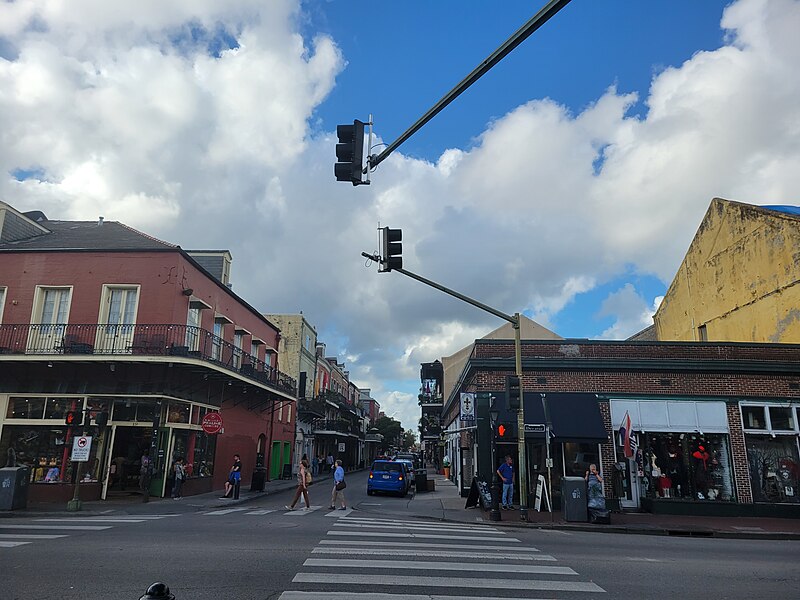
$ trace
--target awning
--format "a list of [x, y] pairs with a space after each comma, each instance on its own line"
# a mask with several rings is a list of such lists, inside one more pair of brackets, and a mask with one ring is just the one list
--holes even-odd
[[[599, 408], [596, 395], [591, 393], [546, 393], [546, 400], [548, 404], [552, 425], [553, 440], [557, 442], [600, 443], [607, 441], [609, 434], [605, 428]], [[546, 425], [541, 393], [526, 392], [524, 395], [526, 424]], [[544, 441], [545, 435], [544, 431], [527, 431], [526, 440], [539, 440]], [[502, 410], [498, 421], [517, 422], [514, 414]], [[497, 398], [503, 398], [504, 394], [498, 394]]]

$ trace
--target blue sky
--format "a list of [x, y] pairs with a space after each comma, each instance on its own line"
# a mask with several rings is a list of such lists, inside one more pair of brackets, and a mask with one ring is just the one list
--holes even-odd
[[796, 205], [800, 179], [797, 124], [800, 120], [800, 0], [574, 0], [378, 167], [368, 187], [337, 183], [333, 176], [335, 125], [374, 114], [376, 135], [390, 143], [544, 5], [545, 1], [471, 2], [438, 1], [264, 0], [109, 3], [105, 0], [0, 2], [0, 198], [21, 210], [42, 210], [52, 219], [114, 219], [186, 248], [229, 248], [232, 254], [234, 291], [266, 313], [304, 313], [353, 378], [408, 428], [416, 427], [419, 365], [451, 354], [502, 324], [497, 319], [396, 274], [380, 274], [359, 255], [376, 250], [377, 224], [403, 228], [405, 267], [510, 313], [520, 311], [565, 337], [624, 339], [647, 325], [714, 196], [755, 204]]

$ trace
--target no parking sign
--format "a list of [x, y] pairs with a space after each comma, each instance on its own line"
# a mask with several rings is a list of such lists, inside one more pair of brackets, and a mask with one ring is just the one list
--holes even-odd
[[73, 445], [72, 449], [71, 460], [75, 462], [87, 462], [91, 451], [92, 437], [90, 436], [76, 436], [73, 440]]

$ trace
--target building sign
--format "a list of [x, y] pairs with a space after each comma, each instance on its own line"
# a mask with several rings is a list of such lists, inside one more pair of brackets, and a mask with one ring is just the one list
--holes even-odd
[[524, 423], [524, 431], [527, 432], [541, 433], [545, 433], [546, 429], [546, 424], [536, 424]]
[[72, 462], [88, 462], [91, 449], [92, 439], [90, 436], [76, 436], [73, 440], [73, 444], [71, 458]]
[[345, 452], [345, 443], [339, 443], [338, 446], [338, 451], [341, 452]]
[[215, 434], [220, 432], [223, 426], [223, 419], [219, 413], [207, 413], [203, 418], [201, 424], [203, 431], [209, 434]]
[[460, 393], [460, 421], [475, 421], [475, 393]]

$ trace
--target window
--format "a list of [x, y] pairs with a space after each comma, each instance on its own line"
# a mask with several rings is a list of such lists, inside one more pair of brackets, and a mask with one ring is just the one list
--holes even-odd
[[7, 288], [3, 287], [0, 287], [0, 323], [2, 323], [3, 312], [5, 303], [6, 291]]
[[52, 351], [63, 345], [66, 326], [68, 318], [72, 288], [68, 287], [37, 287], [36, 297], [28, 345], [31, 352]]
[[201, 315], [201, 308], [189, 308], [187, 316], [186, 345], [190, 351], [196, 351], [199, 349], [200, 337]]
[[133, 344], [133, 336], [136, 319], [136, 315], [138, 304], [138, 286], [114, 286], [104, 285], [99, 318], [99, 323], [106, 326], [98, 329], [98, 338], [96, 342], [96, 346], [105, 350], [115, 351], [130, 348]]
[[742, 411], [743, 427], [747, 429], [766, 430], [765, 410], [765, 406], [742, 406]]
[[212, 340], [212, 360], [219, 360], [221, 356], [221, 349], [223, 330], [223, 322], [217, 320], [214, 324], [214, 328]]
[[233, 344], [234, 344], [233, 357], [233, 367], [237, 369], [241, 368], [242, 360], [242, 352], [243, 334], [238, 331], [234, 333]]
[[189, 404], [170, 402], [168, 412], [168, 422], [173, 423], [184, 423], [188, 424], [190, 420], [190, 410], [191, 406]]
[[795, 429], [793, 411], [792, 407], [779, 407], [771, 406], [769, 409], [769, 413], [772, 430], [788, 430], [792, 431]]
[[286, 423], [289, 424], [291, 423], [292, 410], [292, 406], [290, 402], [287, 406], [287, 410]]
[[7, 414], [7, 419], [42, 419], [44, 414], [45, 398], [17, 398], [13, 397], [9, 399]]
[[698, 326], [698, 335], [699, 341], [704, 341], [702, 342], [708, 341], [707, 328], [705, 324]]
[[254, 360], [258, 360], [258, 346], [260, 346], [256, 343], [252, 342], [251, 341], [250, 352], [251, 355]]

